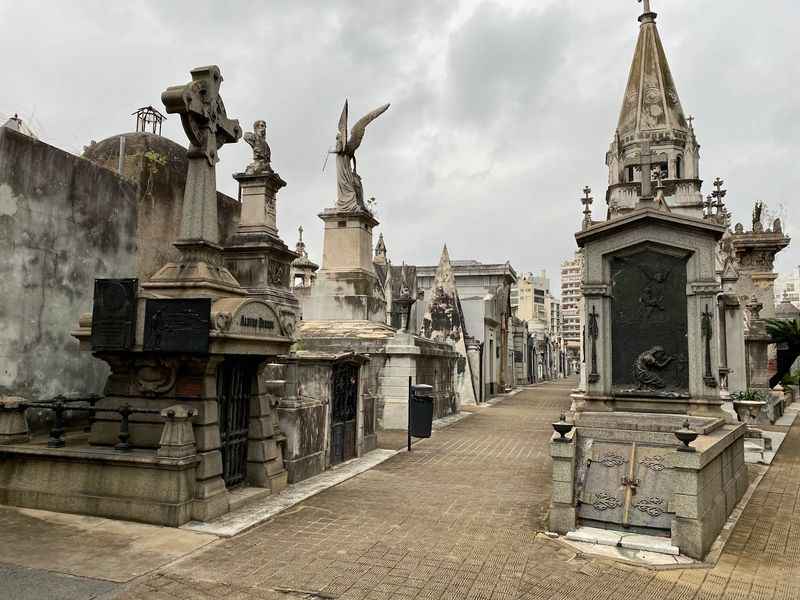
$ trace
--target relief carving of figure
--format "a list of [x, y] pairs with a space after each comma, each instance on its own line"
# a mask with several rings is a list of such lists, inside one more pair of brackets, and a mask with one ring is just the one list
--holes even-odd
[[668, 355], [661, 346], [656, 346], [646, 351], [641, 353], [634, 362], [634, 376], [639, 385], [637, 389], [653, 391], [666, 387], [666, 383], [663, 379], [656, 371], [661, 371], [667, 367], [672, 361], [674, 357]]
[[258, 120], [254, 122], [252, 134], [249, 132], [244, 134], [244, 140], [251, 146], [253, 153], [253, 162], [248, 165], [245, 172], [250, 175], [257, 175], [261, 174], [272, 173], [271, 163], [271, 150], [266, 140], [266, 122], [263, 120]]
[[337, 183], [337, 200], [336, 209], [343, 211], [355, 211], [366, 210], [361, 179], [357, 172], [355, 153], [360, 146], [367, 126], [389, 108], [390, 104], [386, 104], [372, 111], [356, 122], [352, 129], [348, 141], [348, 102], [346, 101], [340, 118], [334, 153], [336, 157]]

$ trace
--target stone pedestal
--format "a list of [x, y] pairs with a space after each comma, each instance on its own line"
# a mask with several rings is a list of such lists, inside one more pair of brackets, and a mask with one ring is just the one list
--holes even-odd
[[261, 298], [279, 307], [281, 321], [289, 335], [293, 334], [300, 308], [298, 300], [290, 288], [291, 264], [299, 256], [290, 250], [277, 233], [275, 208], [277, 191], [286, 185], [277, 173], [271, 172], [262, 175], [238, 174], [233, 176], [239, 182], [242, 207], [240, 222], [236, 233], [227, 243], [224, 250], [224, 263], [248, 295]]
[[345, 320], [386, 321], [386, 303], [384, 293], [375, 273], [372, 261], [372, 231], [379, 223], [368, 211], [344, 212], [334, 209], [327, 209], [318, 216], [325, 222], [324, 238], [323, 263], [309, 297], [303, 303], [303, 314], [305, 320]]

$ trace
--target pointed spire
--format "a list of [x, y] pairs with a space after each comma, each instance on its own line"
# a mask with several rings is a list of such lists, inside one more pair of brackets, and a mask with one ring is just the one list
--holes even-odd
[[375, 248], [375, 252], [373, 262], [379, 264], [387, 264], [387, 249], [385, 243], [383, 234], [381, 233], [378, 241]]
[[687, 134], [691, 131], [682, 108], [656, 24], [656, 13], [652, 12], [649, 0], [644, 0], [644, 13], [638, 18], [641, 24], [639, 36], [630, 72], [619, 120], [618, 129], [623, 140], [641, 138], [643, 132], [680, 130]]
[[451, 290], [455, 290], [456, 284], [448, 249], [446, 244], [444, 244], [439, 263], [435, 274], [433, 286], [434, 289], [440, 288]]

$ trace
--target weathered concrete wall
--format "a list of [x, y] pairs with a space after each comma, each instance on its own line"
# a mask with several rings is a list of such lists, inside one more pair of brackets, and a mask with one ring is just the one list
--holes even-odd
[[0, 393], [35, 399], [46, 398], [62, 393], [98, 393], [102, 391], [108, 370], [104, 363], [78, 351], [78, 342], [69, 335], [81, 314], [91, 310], [94, 278], [99, 277], [130, 277], [136, 274], [136, 187], [112, 173], [80, 158], [6, 128], [0, 128], [0, 246], [4, 259], [0, 265]]

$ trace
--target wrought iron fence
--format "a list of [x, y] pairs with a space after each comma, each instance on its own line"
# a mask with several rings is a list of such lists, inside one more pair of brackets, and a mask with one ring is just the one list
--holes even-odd
[[[133, 448], [130, 442], [130, 416], [136, 414], [145, 414], [160, 415], [161, 411], [157, 409], [136, 408], [127, 403], [120, 406], [96, 408], [97, 403], [104, 398], [98, 395], [68, 398], [60, 395], [46, 401], [24, 402], [19, 402], [19, 408], [24, 410], [31, 409], [39, 409], [51, 410], [54, 416], [52, 428], [50, 430], [47, 445], [52, 448], [66, 447], [65, 430], [65, 411], [81, 411], [89, 414], [89, 423], [84, 431], [89, 433], [97, 413], [115, 413], [120, 415], [120, 428], [118, 436], [119, 442], [114, 447], [116, 451], [127, 452]], [[78, 403], [87, 403], [89, 406], [74, 406]]]

